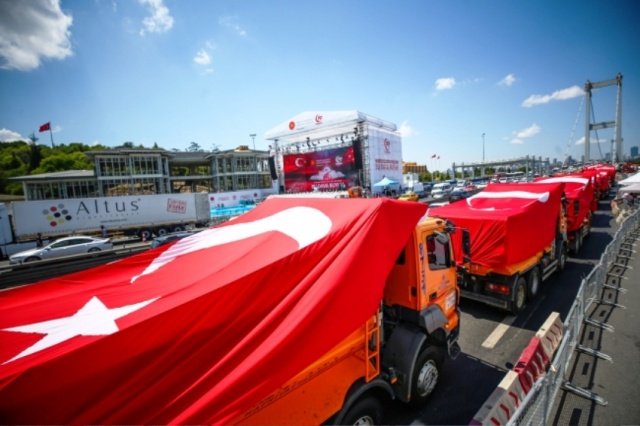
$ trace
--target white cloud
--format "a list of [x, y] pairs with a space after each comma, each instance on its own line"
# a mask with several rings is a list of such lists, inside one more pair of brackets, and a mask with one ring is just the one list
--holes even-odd
[[195, 62], [200, 65], [207, 65], [211, 63], [211, 58], [208, 52], [207, 52], [203, 49], [199, 50], [194, 58], [194, 62]]
[[0, 142], [24, 141], [28, 139], [23, 137], [18, 133], [5, 128], [1, 128], [3, 129], [0, 129]]
[[503, 86], [512, 86], [515, 82], [517, 80], [513, 74], [510, 74], [505, 77], [499, 82], [498, 81], [498, 85]]
[[436, 80], [435, 85], [435, 89], [438, 91], [446, 90], [448, 89], [452, 89], [456, 84], [455, 78], [451, 77], [447, 77], [449, 78], [440, 78]]
[[[598, 143], [602, 144], [606, 143], [610, 143], [610, 140], [606, 139], [602, 139], [590, 138], [590, 144], [598, 144]], [[584, 136], [575, 142], [575, 145], [584, 145], [585, 143], [585, 138]]]
[[210, 42], [206, 42], [204, 47], [199, 50], [193, 60], [198, 65], [205, 67], [205, 73], [212, 73], [214, 68], [209, 67], [212, 61], [212, 53], [216, 48], [215, 44]]
[[399, 131], [402, 137], [409, 137], [414, 136], [419, 134], [408, 124], [408, 120], [405, 120], [401, 125], [399, 129]]
[[59, 0], [50, 1], [0, 1], [0, 68], [24, 71], [29, 71], [39, 67], [43, 59], [63, 59], [73, 54], [70, 39], [71, 34], [69, 28], [72, 24], [72, 17], [63, 13], [60, 8]]
[[544, 104], [548, 103], [555, 100], [565, 100], [574, 98], [582, 96], [584, 94], [584, 90], [576, 85], [571, 87], [553, 92], [551, 95], [532, 95], [522, 103], [522, 107], [530, 107], [535, 105]]
[[174, 20], [170, 13], [169, 9], [164, 5], [163, 0], [137, 0], [142, 5], [148, 5], [151, 14], [143, 20], [143, 28], [139, 34], [144, 36], [147, 33], [162, 33], [171, 29], [173, 25]]
[[532, 137], [537, 134], [540, 133], [541, 129], [537, 124], [533, 124], [533, 125], [529, 127], [513, 133], [514, 133], [514, 138], [509, 143], [516, 144], [524, 144], [524, 139]]
[[247, 35], [246, 31], [242, 28], [240, 26], [237, 22], [237, 17], [233, 16], [226, 16], [219, 18], [218, 23], [222, 26], [229, 28], [235, 31], [239, 35], [243, 37]]

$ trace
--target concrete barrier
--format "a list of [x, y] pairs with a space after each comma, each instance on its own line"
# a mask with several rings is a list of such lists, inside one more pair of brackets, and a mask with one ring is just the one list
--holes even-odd
[[523, 400], [526, 394], [521, 385], [518, 374], [514, 371], [508, 371], [504, 378], [476, 414], [469, 425], [505, 425], [513, 415]]
[[527, 346], [514, 366], [513, 371], [517, 373], [524, 392], [528, 393], [540, 376], [545, 373], [550, 361], [538, 337], [534, 336], [530, 341], [529, 345]]
[[563, 325], [559, 313], [553, 312], [538, 331], [535, 336], [539, 338], [543, 348], [548, 358], [552, 361], [553, 356], [561, 341], [563, 336]]

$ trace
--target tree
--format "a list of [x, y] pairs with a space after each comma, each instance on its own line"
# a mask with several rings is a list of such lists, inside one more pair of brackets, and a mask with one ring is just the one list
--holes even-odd
[[192, 152], [199, 152], [203, 151], [203, 150], [200, 145], [195, 142], [192, 141], [190, 144], [189, 148], [187, 148], [187, 151]]

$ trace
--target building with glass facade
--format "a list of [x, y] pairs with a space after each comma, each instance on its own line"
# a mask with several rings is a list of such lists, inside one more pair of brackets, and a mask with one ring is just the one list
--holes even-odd
[[10, 179], [23, 184], [26, 200], [60, 199], [73, 198], [198, 192], [217, 193], [251, 190], [265, 190], [268, 194], [273, 188], [268, 159], [270, 154], [266, 151], [249, 150], [248, 146], [240, 146], [235, 149], [210, 152], [181, 152], [158, 149], [120, 149], [86, 152], [87, 157], [94, 165], [94, 170], [81, 171], [77, 170], [16, 177]]

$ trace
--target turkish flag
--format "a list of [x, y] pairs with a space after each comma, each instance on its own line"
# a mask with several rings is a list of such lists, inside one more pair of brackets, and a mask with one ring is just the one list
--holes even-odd
[[40, 132], [42, 132], [50, 130], [50, 122], [48, 122], [40, 126], [39, 131]]
[[100, 267], [0, 292], [0, 411], [3, 424], [228, 424], [257, 404], [357, 329], [376, 312], [382, 298], [385, 280], [419, 219], [424, 215], [427, 205], [380, 198], [370, 199], [273, 198], [229, 222], [168, 245]]

